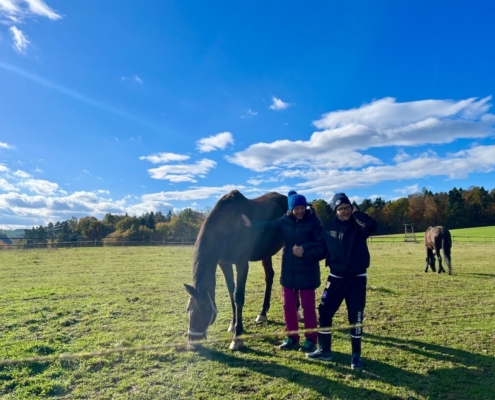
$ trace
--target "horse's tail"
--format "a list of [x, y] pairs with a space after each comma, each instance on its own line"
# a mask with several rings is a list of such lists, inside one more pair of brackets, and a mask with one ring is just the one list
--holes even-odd
[[442, 245], [444, 256], [445, 262], [448, 269], [450, 271], [452, 270], [451, 259], [451, 254], [452, 240], [450, 232], [445, 228], [442, 228]]

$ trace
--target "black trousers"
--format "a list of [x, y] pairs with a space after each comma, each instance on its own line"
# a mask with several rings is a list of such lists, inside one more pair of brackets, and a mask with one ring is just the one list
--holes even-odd
[[[328, 328], [332, 326], [333, 317], [345, 299], [348, 312], [348, 320], [351, 325], [362, 323], [366, 299], [366, 292], [367, 276], [359, 276], [339, 278], [329, 275], [327, 281], [327, 283], [322, 295], [320, 303], [318, 307], [319, 315], [319, 322], [320, 328]], [[353, 327], [350, 331], [351, 338], [362, 338], [362, 327]]]

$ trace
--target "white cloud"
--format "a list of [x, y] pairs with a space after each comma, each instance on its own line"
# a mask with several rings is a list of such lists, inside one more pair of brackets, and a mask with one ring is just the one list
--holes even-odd
[[438, 144], [449, 143], [460, 138], [485, 138], [493, 135], [494, 115], [487, 112], [491, 105], [488, 103], [491, 97], [480, 99], [472, 98], [456, 102], [449, 100], [428, 100], [405, 103], [396, 103], [394, 99], [385, 98], [352, 110], [331, 112], [314, 122], [315, 126], [324, 130], [314, 132], [308, 140], [280, 140], [270, 143], [257, 143], [227, 158], [228, 161], [255, 171], [265, 171], [275, 168], [306, 165], [320, 165], [328, 159], [327, 165], [339, 168], [354, 167], [381, 163], [376, 157], [361, 154], [361, 151], [376, 147], [417, 146], [427, 144]]
[[14, 172], [13, 175], [19, 178], [20, 178], [24, 179], [31, 178], [31, 175], [24, 171], [18, 170]]
[[397, 163], [407, 160], [411, 158], [412, 157], [408, 154], [402, 149], [400, 149], [394, 158], [394, 161]]
[[418, 193], [419, 189], [418, 188], [418, 184], [414, 184], [412, 185], [403, 187], [405, 188], [396, 189], [393, 191], [404, 195], [406, 195]]
[[229, 132], [223, 132], [215, 135], [210, 136], [206, 138], [203, 138], [197, 141], [196, 144], [197, 149], [201, 152], [210, 152], [214, 150], [220, 149], [224, 149], [230, 144], [234, 144], [233, 134]]
[[15, 26], [13, 26], [8, 29], [11, 33], [14, 44], [13, 45], [15, 49], [22, 53], [24, 53], [28, 46], [30, 42], [27, 38], [24, 33]]
[[155, 179], [168, 180], [172, 182], [196, 182], [195, 177], [204, 177], [210, 170], [216, 166], [216, 162], [208, 159], [202, 159], [193, 164], [162, 165], [162, 166], [148, 170], [151, 178]]
[[177, 154], [173, 153], [165, 153], [161, 152], [148, 156], [142, 156], [138, 158], [141, 160], [145, 160], [155, 164], [165, 163], [173, 161], [183, 161], [189, 159], [190, 157], [186, 155]]
[[274, 97], [272, 97], [272, 104], [268, 108], [276, 111], [283, 110], [289, 107], [291, 103], [287, 103], [278, 98]]
[[220, 197], [235, 189], [242, 191], [246, 187], [237, 185], [226, 185], [218, 187], [194, 187], [186, 190], [176, 191], [167, 191], [158, 193], [143, 195], [142, 198], [143, 201], [162, 201], [160, 202], [169, 201], [185, 201], [205, 199], [212, 197]]
[[362, 187], [370, 187], [380, 182], [424, 179], [431, 177], [444, 177], [448, 179], [460, 179], [465, 178], [472, 173], [487, 173], [495, 170], [495, 145], [490, 146], [478, 146], [452, 154], [442, 158], [431, 152], [426, 152], [415, 158], [393, 165], [371, 166], [366, 168], [344, 171], [338, 169], [305, 171], [304, 175], [305, 181], [298, 185], [299, 188], [309, 190], [329, 198], [335, 190], [344, 190]]
[[51, 195], [55, 193], [58, 188], [58, 184], [44, 180], [30, 179], [25, 180], [21, 182], [20, 181], [19, 186], [23, 187], [37, 194], [46, 195]]
[[12, 191], [18, 191], [18, 188], [10, 183], [5, 179], [4, 178], [0, 178], [0, 190], [7, 192]]
[[0, 148], [9, 149], [14, 149], [14, 146], [7, 144], [9, 143], [0, 142]]

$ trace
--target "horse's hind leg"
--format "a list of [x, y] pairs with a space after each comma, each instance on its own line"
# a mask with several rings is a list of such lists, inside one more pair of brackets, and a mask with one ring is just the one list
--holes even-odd
[[235, 324], [235, 311], [236, 309], [234, 301], [234, 295], [235, 285], [233, 272], [233, 268], [232, 264], [226, 263], [221, 263], [220, 261], [219, 265], [224, 275], [231, 302], [232, 308], [232, 319], [229, 327], [227, 332], [234, 332]]
[[438, 249], [436, 250], [436, 254], [438, 261], [439, 266], [438, 270], [438, 274], [441, 274], [442, 272], [446, 272], [443, 267], [442, 262], [442, 258], [440, 253], [440, 249]]
[[270, 307], [271, 295], [274, 277], [274, 271], [271, 257], [261, 260], [264, 271], [265, 281], [265, 288], [264, 299], [261, 312], [257, 317], [255, 321], [256, 323], [267, 322], [267, 313]]

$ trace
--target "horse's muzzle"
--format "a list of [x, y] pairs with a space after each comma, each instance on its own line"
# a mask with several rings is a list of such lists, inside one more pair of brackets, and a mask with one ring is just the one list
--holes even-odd
[[189, 334], [188, 336], [188, 340], [187, 349], [193, 351], [200, 350], [203, 346], [202, 341], [206, 339], [206, 334], [198, 335], [197, 334], [193, 335]]

